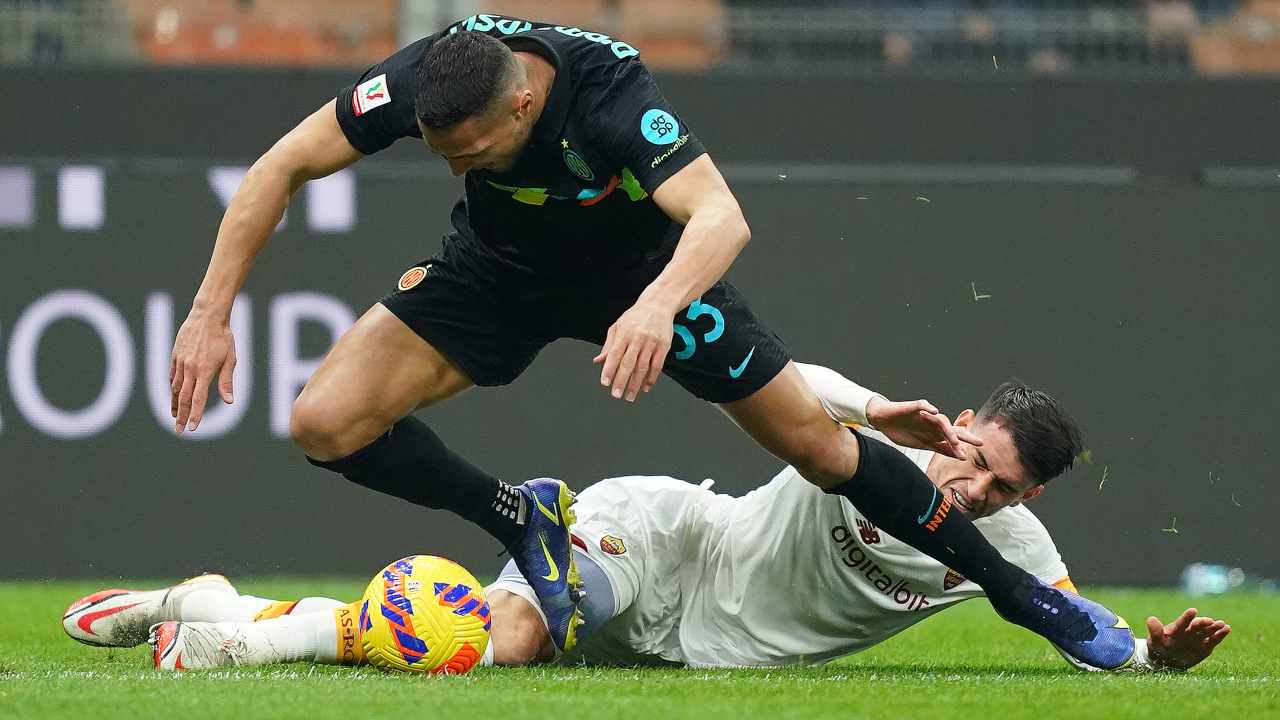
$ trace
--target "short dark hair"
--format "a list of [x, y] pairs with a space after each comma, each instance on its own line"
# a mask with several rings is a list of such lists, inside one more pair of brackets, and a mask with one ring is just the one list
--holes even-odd
[[1060, 475], [1073, 466], [1074, 460], [1082, 450], [1082, 434], [1076, 423], [1054, 397], [1015, 378], [1000, 384], [977, 412], [977, 420], [995, 423], [1010, 433], [1021, 464], [1037, 484], [1043, 484]]
[[516, 71], [516, 60], [508, 47], [497, 39], [479, 32], [459, 31], [434, 42], [422, 56], [416, 74], [415, 110], [418, 118], [425, 127], [435, 129], [450, 127], [487, 111], [500, 93], [509, 85]]

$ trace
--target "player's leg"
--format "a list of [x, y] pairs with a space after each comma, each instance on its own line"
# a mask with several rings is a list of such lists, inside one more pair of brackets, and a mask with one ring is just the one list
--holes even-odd
[[251, 622], [279, 617], [329, 611], [343, 603], [329, 598], [309, 597], [289, 602], [240, 594], [223, 575], [205, 574], [165, 588], [147, 591], [114, 589], [100, 591], [72, 603], [63, 615], [63, 628], [71, 638], [90, 645], [129, 647], [145, 642], [150, 626], [167, 621], [204, 622]]
[[431, 508], [447, 509], [482, 527], [507, 548], [529, 577], [547, 614], [553, 618], [553, 636], [559, 646], [572, 646], [579, 617], [571, 592], [579, 577], [569, 547], [568, 529], [573, 520], [573, 494], [558, 480], [536, 479], [514, 487], [485, 472], [450, 450], [426, 424], [408, 413], [451, 397], [474, 384], [493, 386], [512, 382], [529, 364], [549, 339], [534, 332], [536, 324], [527, 318], [529, 304], [511, 301], [502, 281], [457, 259], [446, 242], [446, 255], [407, 272], [398, 289], [365, 314], [330, 351], [294, 405], [290, 432], [313, 464], [338, 473], [357, 484]]
[[357, 484], [430, 508], [450, 510], [482, 527], [507, 548], [523, 534], [513, 511], [520, 504], [517, 491], [450, 450], [431, 428], [409, 413], [461, 393], [473, 384], [463, 371], [382, 304], [374, 305], [332, 348], [295, 402], [291, 419], [291, 435], [313, 464], [338, 473]]
[[554, 659], [556, 650], [549, 633], [544, 617], [538, 610], [537, 603], [509, 591], [494, 588], [487, 595], [492, 617], [489, 645], [492, 651], [493, 665], [516, 666], [549, 662]]
[[[779, 376], [750, 397], [724, 406], [726, 412], [765, 447], [787, 459], [782, 453], [795, 453], [797, 469], [816, 465], [812, 457], [803, 457], [817, 443], [852, 451], [856, 467], [843, 482], [832, 482], [831, 472], [841, 466], [834, 460], [825, 458], [811, 481], [829, 493], [845, 496], [876, 525], [980, 585], [995, 609], [1006, 619], [1041, 634], [1080, 659], [1103, 668], [1124, 664], [1131, 655], [1129, 631], [1116, 627], [1120, 621], [1105, 608], [1045, 585], [1032, 575], [1006, 560], [962, 513], [949, 513], [950, 498], [943, 497], [921, 469], [895, 448], [859, 433], [851, 432], [829, 420], [825, 423], [812, 420], [816, 398], [791, 364]], [[1102, 643], [1091, 642], [1102, 633]]]
[[[720, 282], [684, 314], [690, 323], [707, 314], [714, 323], [709, 332], [715, 340], [702, 343], [708, 351], [699, 361], [696, 331], [707, 324], [686, 330], [685, 347], [696, 351], [669, 366], [668, 373], [698, 397], [721, 403], [722, 409], [763, 447], [797, 469], [807, 480], [829, 493], [847, 496], [872, 522], [896, 537], [981, 585], [994, 607], [1006, 618], [1064, 645], [1097, 635], [1110, 622], [1100, 615], [1103, 627], [1083, 616], [1082, 605], [1008, 562], [961, 513], [948, 513], [950, 503], [912, 461], [889, 445], [843, 428], [826, 415], [816, 396], [787, 357], [780, 340], [765, 330], [733, 286]], [[725, 365], [726, 358], [744, 357], [739, 365]], [[765, 361], [749, 364], [753, 357]]]
[[291, 604], [291, 612], [253, 621], [169, 621], [155, 625], [151, 630], [149, 641], [152, 646], [153, 662], [158, 669], [178, 670], [233, 666], [257, 666], [295, 662], [355, 665], [365, 663], [364, 652], [357, 641], [356, 624], [360, 603], [346, 603], [326, 598], [306, 598]]
[[[489, 653], [494, 665], [522, 665], [551, 662], [557, 654], [549, 632], [547, 618], [528, 582], [512, 561], [504, 567], [495, 583], [485, 589], [492, 614]], [[575, 548], [576, 564], [581, 574], [583, 599], [580, 605], [584, 619], [577, 631], [578, 642], [584, 642], [620, 612], [615, 599], [615, 589], [601, 568], [587, 553]], [[624, 599], [623, 609], [630, 603]]]
[[96, 592], [72, 603], [65, 611], [62, 620], [64, 630], [71, 638], [89, 645], [113, 647], [132, 647], [146, 641], [148, 628], [155, 623], [180, 617], [188, 608], [199, 608], [205, 606], [236, 607], [240, 597], [229, 581], [221, 575], [205, 574], [168, 587], [152, 590], [109, 589]]

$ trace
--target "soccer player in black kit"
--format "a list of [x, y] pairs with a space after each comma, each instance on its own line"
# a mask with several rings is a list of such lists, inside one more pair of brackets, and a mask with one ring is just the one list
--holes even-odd
[[[394, 53], [289, 132], [254, 164], [226, 211], [204, 280], [174, 343], [171, 385], [176, 431], [196, 430], [214, 377], [223, 402], [231, 402], [235, 350], [228, 322], [232, 300], [295, 190], [308, 180], [331, 174], [404, 138], [416, 138], [465, 179], [465, 198], [455, 206], [441, 253], [405, 269], [397, 286], [340, 338], [294, 403], [290, 433], [312, 462], [362, 485], [427, 507], [449, 509], [484, 528], [506, 547], [536, 592], [558, 648], [571, 648], [580, 616], [569, 536], [573, 498], [563, 483], [548, 478], [508, 486], [449, 450], [413, 412], [475, 386], [513, 382], [547, 343], [566, 336], [600, 344], [601, 385], [630, 403], [665, 373], [699, 398], [718, 404], [761, 445], [828, 492], [846, 495], [881, 528], [978, 582], [999, 612], [1097, 667], [1118, 667], [1132, 654], [1132, 637], [1106, 609], [1042, 583], [1004, 559], [904, 455], [834, 424], [797, 371], [783, 342], [754, 316], [738, 289], [720, 279], [750, 237], [741, 209], [699, 140], [666, 100], [632, 46], [596, 32], [480, 14]], [[891, 421], [926, 447], [963, 458], [963, 433], [925, 402]]]

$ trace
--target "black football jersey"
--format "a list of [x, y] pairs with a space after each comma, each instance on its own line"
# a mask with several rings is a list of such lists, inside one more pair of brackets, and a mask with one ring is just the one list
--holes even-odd
[[473, 244], [478, 254], [537, 274], [592, 273], [626, 267], [657, 252], [670, 252], [682, 229], [655, 205], [650, 195], [665, 180], [705, 152], [703, 145], [663, 96], [634, 47], [609, 36], [573, 27], [484, 14], [476, 15], [406, 47], [364, 72], [357, 81], [337, 94], [337, 120], [351, 144], [362, 153], [373, 154], [404, 138], [421, 138], [414, 107], [416, 73], [420, 58], [432, 43], [450, 33], [466, 31], [483, 32], [502, 40], [514, 51], [535, 52], [555, 66], [556, 74], [545, 106], [531, 133], [530, 141], [509, 171], [500, 173], [476, 169], [465, 174], [465, 197], [456, 204], [451, 219], [456, 233]]

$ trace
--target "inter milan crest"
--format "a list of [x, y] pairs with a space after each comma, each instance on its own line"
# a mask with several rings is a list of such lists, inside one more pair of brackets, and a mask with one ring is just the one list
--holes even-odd
[[568, 141], [562, 139], [563, 157], [566, 165], [573, 174], [585, 181], [590, 181], [595, 179], [594, 172], [580, 155], [570, 148]]

